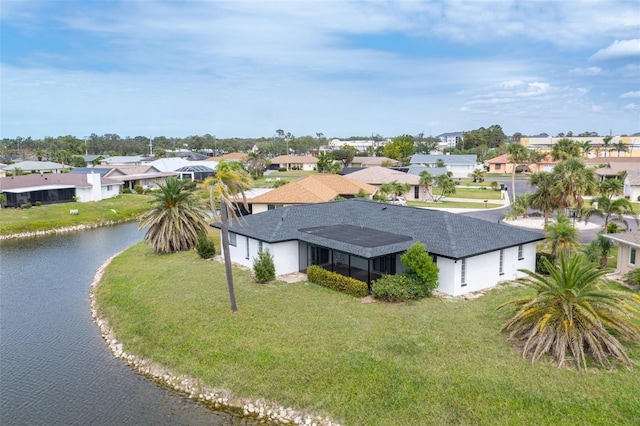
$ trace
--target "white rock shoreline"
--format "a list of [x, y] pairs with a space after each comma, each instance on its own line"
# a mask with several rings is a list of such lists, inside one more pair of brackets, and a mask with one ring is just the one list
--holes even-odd
[[51, 235], [78, 231], [83, 230], [92, 229], [105, 226], [111, 226], [113, 225], [128, 222], [123, 220], [118, 221], [113, 221], [101, 222], [77, 225], [69, 227], [56, 228], [52, 229], [19, 233], [6, 235], [0, 235], [0, 240], [16, 239], [33, 237]]
[[217, 409], [229, 409], [271, 424], [287, 424], [317, 426], [341, 426], [330, 419], [309, 413], [281, 406], [263, 399], [255, 400], [240, 397], [227, 390], [211, 388], [203, 384], [201, 380], [183, 375], [176, 375], [162, 366], [133, 354], [126, 352], [123, 344], [119, 342], [115, 333], [100, 311], [96, 301], [96, 293], [105, 270], [114, 258], [121, 253], [117, 253], [105, 261], [97, 271], [91, 283], [90, 297], [91, 315], [113, 355], [123, 361], [135, 371], [190, 398]]

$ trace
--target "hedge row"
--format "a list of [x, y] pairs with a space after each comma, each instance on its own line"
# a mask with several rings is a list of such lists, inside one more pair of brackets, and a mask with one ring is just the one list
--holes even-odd
[[357, 297], [364, 297], [368, 295], [368, 287], [365, 282], [326, 270], [316, 265], [307, 267], [307, 277], [309, 281], [319, 285]]

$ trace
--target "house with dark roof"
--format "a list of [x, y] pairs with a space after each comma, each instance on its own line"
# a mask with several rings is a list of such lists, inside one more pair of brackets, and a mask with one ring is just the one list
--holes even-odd
[[640, 266], [640, 231], [633, 231], [633, 232], [610, 234], [603, 234], [603, 237], [611, 240], [618, 245], [617, 272], [624, 274]]
[[3, 206], [12, 207], [18, 207], [27, 203], [34, 203], [50, 204], [77, 201], [82, 202], [99, 201], [103, 199], [115, 197], [121, 192], [122, 183], [112, 179], [102, 177], [99, 173], [48, 173], [44, 174], [33, 174], [0, 178], [0, 193], [5, 196], [5, 202]]
[[[370, 283], [384, 274], [401, 273], [404, 269], [399, 257], [416, 242], [421, 242], [439, 267], [439, 291], [452, 295], [459, 295], [491, 287], [502, 281], [524, 276], [518, 269], [535, 270], [536, 242], [544, 239], [543, 234], [442, 211], [394, 205], [359, 199], [351, 199], [324, 203], [300, 205], [272, 210], [256, 215], [245, 216], [240, 222], [231, 224], [229, 236], [231, 261], [252, 268], [254, 257], [267, 248], [273, 257], [277, 275], [306, 271], [308, 266], [315, 265]], [[213, 227], [220, 228], [220, 223], [214, 223]]]

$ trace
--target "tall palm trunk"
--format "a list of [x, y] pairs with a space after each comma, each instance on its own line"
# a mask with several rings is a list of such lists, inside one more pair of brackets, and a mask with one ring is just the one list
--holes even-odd
[[238, 311], [236, 303], [233, 280], [233, 277], [229, 244], [229, 221], [226, 203], [222, 202], [220, 203], [221, 225], [221, 231], [222, 245], [225, 264], [225, 269], [230, 299], [231, 309], [234, 312]]

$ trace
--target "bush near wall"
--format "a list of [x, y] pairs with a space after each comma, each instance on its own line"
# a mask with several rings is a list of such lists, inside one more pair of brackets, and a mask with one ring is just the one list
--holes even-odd
[[535, 272], [546, 275], [549, 275], [549, 272], [546, 266], [542, 260], [546, 258], [549, 262], [554, 263], [554, 259], [552, 255], [549, 253], [541, 252], [537, 252], [536, 255], [536, 259]]
[[357, 297], [364, 297], [368, 295], [368, 287], [365, 282], [326, 270], [318, 266], [314, 265], [307, 268], [307, 277], [309, 281], [319, 285]]

